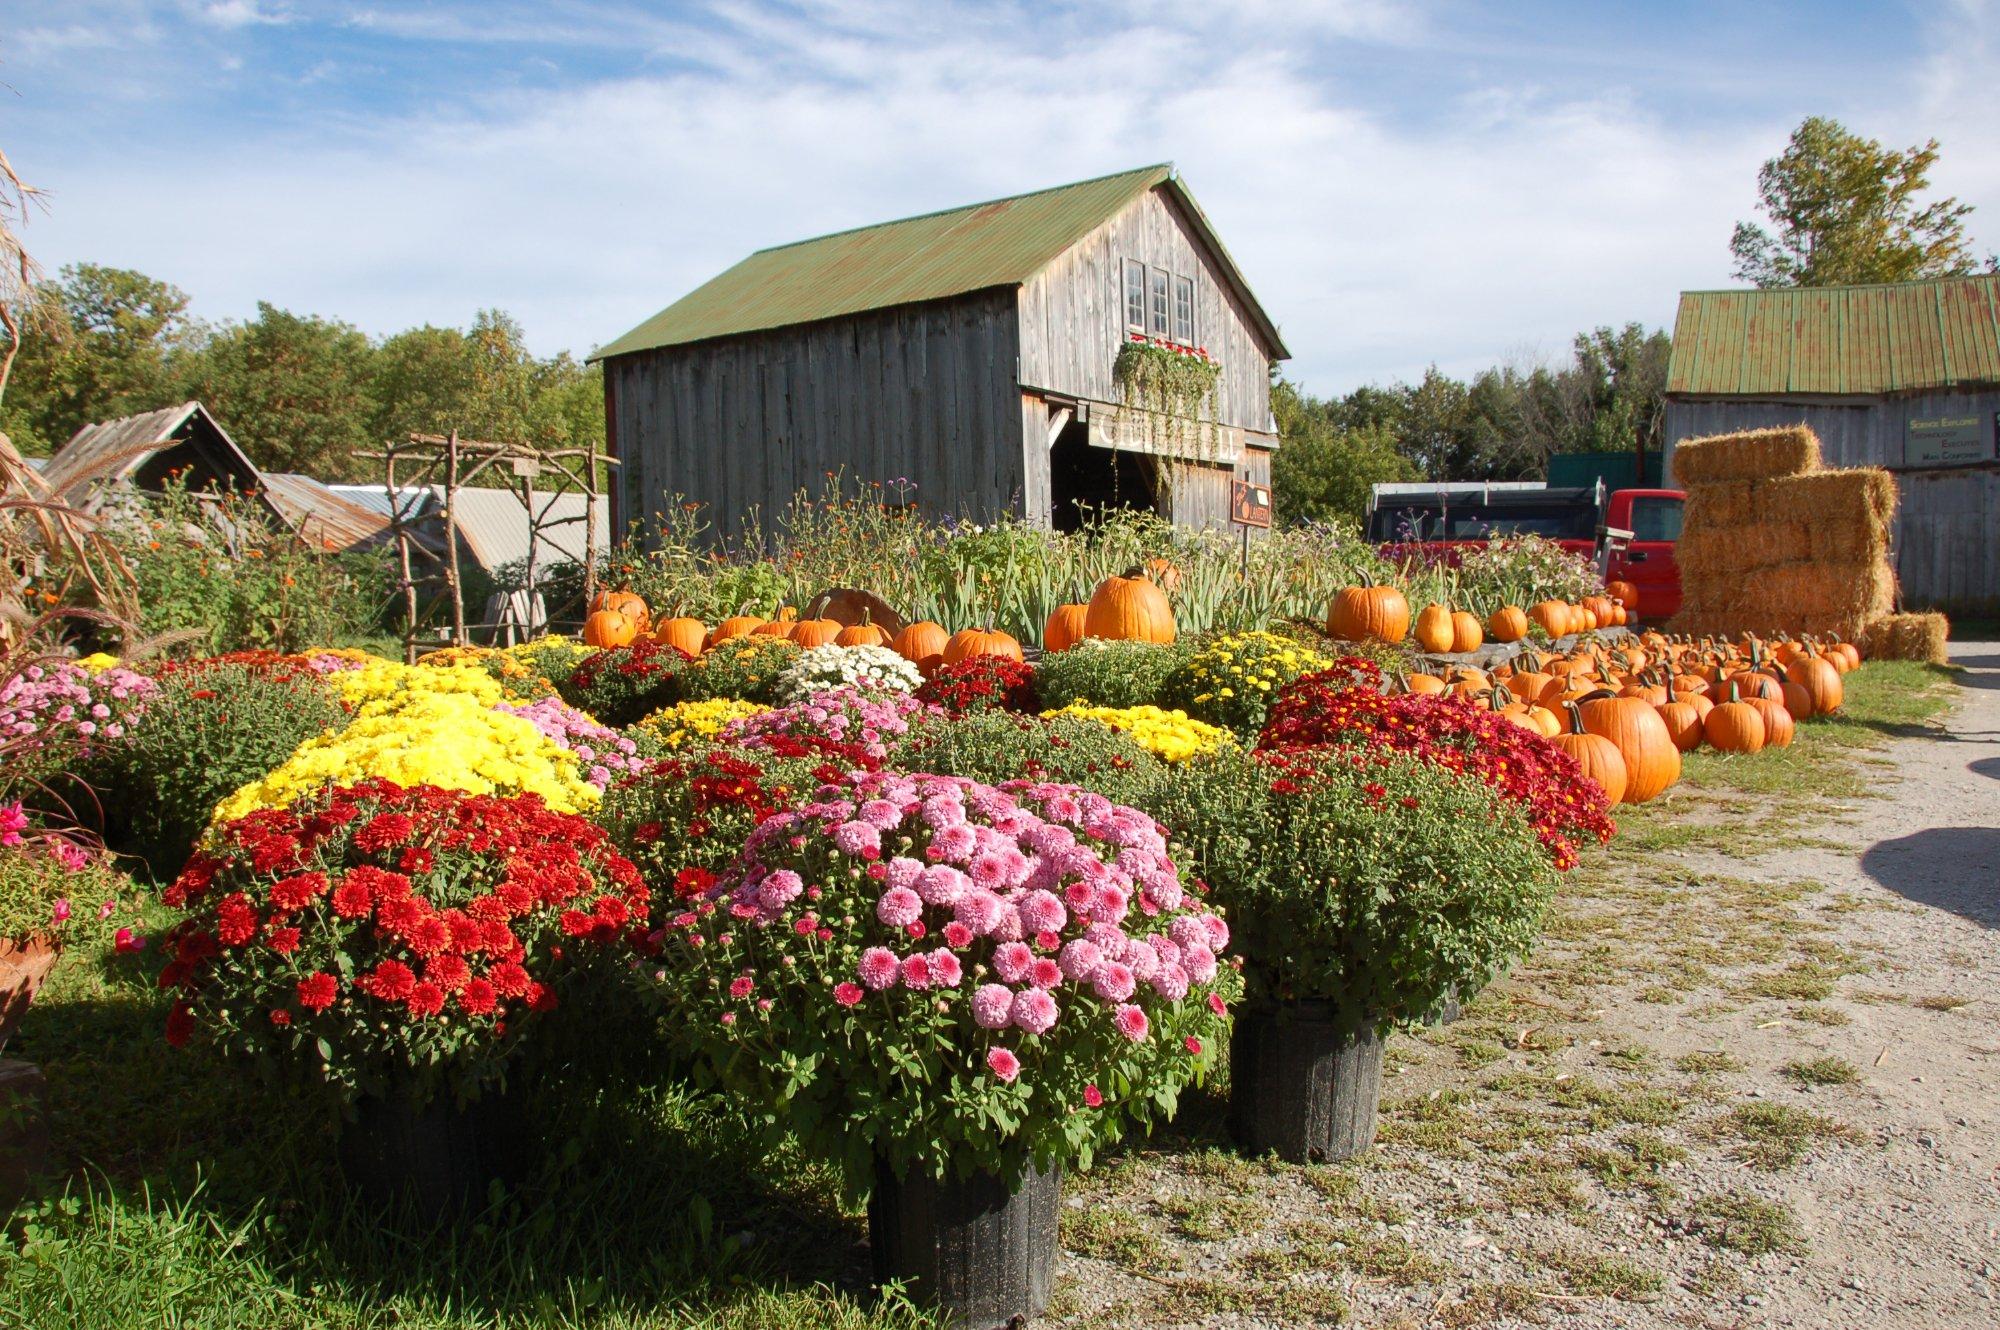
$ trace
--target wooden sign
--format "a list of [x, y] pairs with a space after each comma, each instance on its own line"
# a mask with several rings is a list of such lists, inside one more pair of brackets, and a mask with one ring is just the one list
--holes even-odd
[[1992, 461], [1994, 450], [1987, 428], [1988, 422], [1975, 414], [1964, 416], [1907, 420], [1903, 462], [1907, 466], [1947, 466]]
[[1269, 485], [1232, 479], [1230, 512], [1231, 522], [1248, 527], [1269, 528], [1272, 524], [1272, 495]]

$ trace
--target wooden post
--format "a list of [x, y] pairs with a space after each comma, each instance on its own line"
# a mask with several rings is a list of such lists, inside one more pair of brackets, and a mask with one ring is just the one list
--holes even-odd
[[406, 618], [404, 635], [405, 663], [413, 666], [417, 655], [415, 646], [418, 610], [416, 587], [413, 578], [410, 549], [410, 535], [405, 519], [395, 478], [396, 446], [390, 442], [385, 449], [386, 483], [391, 510], [392, 526], [395, 536], [400, 566]]
[[595, 523], [599, 500], [598, 489], [598, 451], [593, 437], [588, 449], [584, 474], [586, 502], [585, 524], [584, 612], [586, 617], [595, 598], [597, 545]]
[[522, 628], [531, 639], [535, 630], [533, 619], [537, 590], [538, 547], [540, 536], [541, 524], [533, 505], [534, 496], [532, 475], [522, 475], [524, 507], [528, 518], [528, 543], [525, 580], [527, 589], [522, 602], [528, 621]]
[[455, 500], [458, 481], [459, 451], [459, 436], [455, 428], [450, 431], [446, 443], [446, 492], [444, 508], [444, 523], [447, 552], [446, 579], [452, 601], [453, 619], [453, 646], [466, 645], [466, 627], [455, 524]]

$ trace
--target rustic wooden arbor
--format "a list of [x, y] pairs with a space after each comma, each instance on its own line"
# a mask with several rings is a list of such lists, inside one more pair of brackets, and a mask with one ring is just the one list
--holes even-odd
[[[416, 660], [420, 583], [441, 581], [451, 601], [452, 645], [466, 645], [467, 628], [455, 524], [457, 491], [489, 472], [506, 474], [508, 489], [517, 485], [529, 520], [526, 577], [529, 596], [534, 594], [542, 532], [547, 528], [581, 520], [585, 523], [584, 594], [586, 604], [595, 594], [597, 555], [596, 515], [603, 499], [598, 486], [598, 466], [619, 464], [597, 448], [542, 450], [525, 444], [462, 439], [455, 429], [446, 435], [414, 433], [375, 450], [357, 451], [354, 457], [382, 462], [405, 610], [405, 661]], [[401, 499], [404, 487], [419, 489], [433, 485], [442, 485], [443, 553], [426, 548], [415, 536], [423, 516]], [[550, 517], [555, 493], [572, 486], [587, 497], [584, 517]], [[569, 482], [549, 491], [550, 500], [537, 510], [535, 481], [547, 467]], [[413, 553], [440, 563], [440, 572], [419, 578], [414, 574]]]

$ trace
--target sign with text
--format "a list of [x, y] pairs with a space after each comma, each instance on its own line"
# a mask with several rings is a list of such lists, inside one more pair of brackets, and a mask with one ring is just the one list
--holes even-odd
[[1269, 528], [1272, 524], [1272, 499], [1270, 486], [1232, 479], [1231, 486], [1231, 521], [1247, 527]]
[[1988, 461], [1994, 458], [1992, 418], [1974, 414], [1907, 420], [1903, 461], [1905, 466], [1945, 466]]

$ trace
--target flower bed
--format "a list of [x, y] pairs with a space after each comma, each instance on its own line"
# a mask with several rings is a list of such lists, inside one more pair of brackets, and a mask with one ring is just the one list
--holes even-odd
[[1185, 712], [1149, 705], [1115, 708], [1075, 704], [1050, 712], [1044, 716], [1072, 716], [1091, 721], [1128, 734], [1146, 750], [1169, 762], [1178, 762], [1231, 745], [1234, 741], [1228, 730], [1190, 718]]

